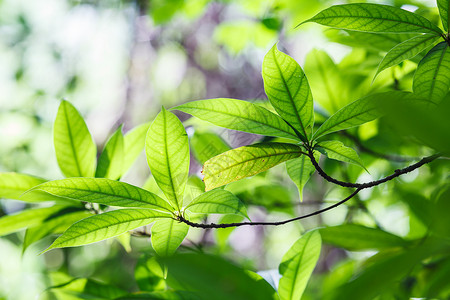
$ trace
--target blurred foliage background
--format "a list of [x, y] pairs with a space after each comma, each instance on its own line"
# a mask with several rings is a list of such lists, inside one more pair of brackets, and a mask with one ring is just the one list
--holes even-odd
[[[81, 111], [100, 150], [109, 135], [123, 123], [125, 131], [152, 119], [163, 105], [167, 108], [192, 100], [222, 97], [262, 101], [266, 100], [261, 75], [261, 66], [264, 55], [275, 42], [304, 68], [314, 94], [318, 122], [348, 103], [370, 93], [393, 89], [410, 90], [412, 77], [417, 61], [408, 61], [383, 72], [371, 82], [383, 54], [393, 46], [393, 42], [366, 34], [362, 38], [357, 34], [322, 28], [311, 24], [294, 29], [297, 24], [336, 2], [332, 0], [225, 0], [221, 1], [191, 0], [84, 1], [56, 0], [27, 1], [23, 0], [0, 0], [0, 171], [29, 173], [50, 179], [63, 178], [57, 167], [52, 140], [52, 126], [60, 100], [68, 99]], [[426, 227], [405, 199], [432, 197], [448, 180], [448, 163], [443, 159], [386, 184], [363, 192], [349, 203], [322, 215], [280, 227], [258, 227], [221, 230], [192, 230], [183, 246], [184, 251], [196, 249], [225, 256], [269, 278], [278, 276], [276, 269], [283, 255], [304, 230], [325, 225], [339, 225], [347, 222], [380, 228], [404, 237], [419, 238], [427, 233]], [[120, 244], [114, 240], [72, 249], [57, 249], [40, 256], [35, 255], [50, 243], [51, 239], [45, 239], [22, 252], [23, 233], [0, 237], [0, 299], [33, 299], [47, 288], [74, 278], [91, 278], [130, 291], [137, 290], [138, 284], [133, 274], [140, 254], [151, 251], [149, 238], [135, 237]], [[348, 190], [328, 184], [315, 174], [305, 188], [303, 203], [299, 202], [298, 192], [282, 165], [269, 172], [231, 184], [228, 188], [248, 204], [251, 220], [278, 220], [317, 210], [345, 197]], [[329, 173], [349, 181], [366, 181], [386, 175], [403, 166], [404, 162], [433, 152], [410, 137], [397, 135], [385, 121], [379, 120], [334, 137], [357, 148], [370, 174], [353, 166], [326, 160], [324, 167]], [[374, 251], [355, 252], [327, 245], [305, 295], [305, 299], [320, 299], [320, 295], [348, 278], [364, 259], [373, 255]], [[180, 113], [190, 136], [193, 153], [199, 162], [205, 140], [225, 148], [249, 144], [263, 137], [219, 129]], [[375, 1], [416, 11], [437, 22], [437, 12], [434, 1]], [[145, 158], [141, 157], [123, 180], [142, 187], [149, 174]], [[0, 215], [11, 214], [24, 208], [26, 203], [1, 199]], [[191, 175], [199, 176], [202, 163], [192, 160]], [[221, 222], [240, 221], [234, 216], [225, 216]], [[194, 176], [191, 183], [193, 194], [198, 183]], [[396, 35], [401, 40], [409, 37]]]

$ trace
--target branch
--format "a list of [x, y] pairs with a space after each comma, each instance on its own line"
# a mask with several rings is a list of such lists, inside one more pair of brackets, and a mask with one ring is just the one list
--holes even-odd
[[339, 206], [343, 204], [358, 194], [361, 190], [379, 185], [402, 175], [410, 172], [434, 160], [441, 155], [437, 154], [423, 158], [418, 162], [405, 168], [396, 170], [393, 174], [379, 180], [369, 182], [361, 184], [352, 183], [340, 181], [333, 178], [328, 175], [323, 171], [315, 160], [310, 147], [308, 150], [309, 154], [308, 154], [313, 164], [318, 171], [320, 175], [328, 181], [344, 187], [353, 187], [357, 189], [344, 199], [328, 207], [316, 211], [312, 213], [283, 221], [273, 222], [243, 222], [239, 223], [217, 224], [213, 223], [205, 224], [191, 222], [180, 215], [175, 219], [192, 227], [205, 229], [214, 228], [225, 228], [245, 226], [278, 226], [317, 215]]
[[402, 175], [410, 172], [436, 159], [441, 155], [440, 153], [429, 156], [422, 159], [418, 162], [402, 169], [398, 169], [392, 174], [388, 176], [381, 179], [369, 182], [363, 183], [354, 183], [341, 181], [334, 178], [325, 173], [325, 172], [319, 165], [315, 159], [312, 151], [309, 147], [308, 152], [308, 156], [316, 169], [321, 176], [326, 180], [330, 182], [343, 187], [358, 188], [368, 188], [373, 187], [391, 180]]

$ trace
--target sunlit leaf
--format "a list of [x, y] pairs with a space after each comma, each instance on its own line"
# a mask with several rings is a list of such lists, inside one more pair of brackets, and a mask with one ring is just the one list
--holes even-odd
[[318, 231], [310, 231], [297, 240], [284, 256], [278, 270], [282, 276], [280, 280], [278, 290], [281, 300], [301, 299], [304, 290], [319, 258], [321, 249], [321, 238]]
[[[309, 179], [311, 175], [315, 172], [315, 168], [312, 163], [308, 156], [304, 155], [286, 162], [286, 169], [288, 174], [291, 179], [296, 185], [298, 189], [299, 193], [300, 200], [301, 202], [303, 198], [302, 194], [303, 188], [306, 183]], [[320, 157], [320, 152], [313, 152], [317, 162]]]
[[399, 44], [390, 50], [383, 59], [378, 67], [375, 77], [381, 72], [386, 69], [390, 67], [398, 64], [403, 61], [414, 57], [421, 52], [434, 44], [440, 37], [435, 35], [429, 34], [425, 34], [423, 35], [419, 35], [405, 41]]
[[29, 227], [35, 226], [41, 223], [49, 217], [56, 214], [65, 207], [59, 206], [53, 206], [51, 207], [39, 208], [31, 209], [27, 209], [14, 214], [3, 216], [0, 219], [0, 236], [6, 235], [20, 230]]
[[199, 295], [201, 299], [227, 300], [231, 299], [236, 300], [272, 300], [277, 299], [275, 290], [263, 279], [260, 276], [256, 277], [222, 258], [204, 254], [186, 253], [162, 259], [161, 260], [168, 268], [168, 274], [167, 281], [170, 286], [173, 286], [180, 290], [188, 290], [194, 292]]
[[354, 224], [344, 224], [344, 225], [322, 228], [320, 232], [323, 242], [332, 245], [350, 250], [357, 251], [375, 249], [383, 249], [406, 246], [407, 242], [400, 237], [379, 229], [371, 228]]
[[215, 188], [241, 179], [247, 177], [255, 175], [287, 160], [295, 158], [300, 156], [302, 152], [302, 148], [293, 144], [275, 143], [263, 143], [242, 147], [228, 151], [212, 158], [205, 163], [203, 167], [204, 181], [206, 186], [206, 190], [210, 190]]
[[29, 202], [53, 201], [54, 200], [60, 201], [61, 199], [49, 194], [37, 191], [36, 192], [23, 194], [28, 190], [38, 185], [47, 181], [47, 180], [33, 176], [29, 175], [12, 172], [8, 172], [4, 173], [0, 173], [0, 198], [19, 200]]
[[415, 94], [431, 100], [436, 103], [440, 102], [448, 92], [450, 85], [450, 52], [448, 42], [441, 42], [431, 49], [420, 62], [415, 73], [413, 81], [413, 90]]
[[123, 142], [124, 144], [124, 149], [123, 168], [123, 172], [125, 172], [130, 168], [144, 148], [145, 144], [145, 140], [148, 129], [150, 127], [150, 123], [145, 123], [134, 128], [130, 131], [125, 134]]
[[225, 190], [219, 189], [215, 189], [202, 194], [193, 200], [186, 208], [187, 209], [194, 213], [215, 214], [238, 214], [248, 218], [245, 206], [240, 199], [230, 192]]
[[95, 167], [97, 150], [89, 131], [82, 117], [73, 105], [66, 101], [61, 101], [54, 125], [54, 143], [57, 161], [62, 172], [66, 177], [93, 177], [95, 172]]
[[183, 195], [188, 177], [190, 155], [189, 150], [188, 137], [182, 124], [176, 116], [163, 107], [161, 111], [157, 116], [150, 127], [147, 134], [145, 147], [148, 164], [153, 175], [158, 185], [172, 204], [178, 210], [182, 207]]
[[398, 8], [392, 6], [367, 3], [352, 3], [354, 4], [334, 5], [320, 12], [312, 18], [301, 23], [300, 25], [307, 22], [314, 22], [331, 27], [343, 29], [370, 32], [386, 32], [384, 33], [395, 32], [401, 33], [408, 32], [413, 32], [430, 33], [435, 35], [439, 35], [443, 32], [427, 19], [414, 13]]
[[170, 218], [159, 220], [151, 227], [151, 240], [153, 248], [159, 256], [168, 256], [173, 255], [184, 239], [188, 233], [189, 227], [187, 224], [178, 221]]
[[41, 190], [54, 195], [67, 198], [74, 200], [103, 204], [111, 206], [147, 208], [172, 212], [173, 210], [168, 202], [154, 194], [138, 187], [129, 184], [108, 179], [98, 178], [68, 178], [60, 180], [50, 181], [37, 186], [33, 190]]
[[212, 123], [215, 125], [235, 130], [247, 132], [261, 135], [282, 137], [299, 140], [292, 128], [289, 127], [282, 118], [266, 109], [262, 107], [243, 100], [227, 99], [220, 98], [218, 99], [212, 99], [189, 102], [174, 108], [190, 114], [198, 118]]
[[92, 216], [82, 220], [72, 225], [58, 238], [55, 241], [46, 251], [57, 248], [80, 246], [104, 240], [119, 235], [123, 233], [151, 223], [162, 218], [170, 218], [170, 215], [163, 213], [144, 209], [120, 209]]
[[313, 108], [313, 100], [311, 91], [306, 77], [302, 69], [295, 60], [277, 49], [276, 43], [266, 55], [263, 62], [262, 73], [266, 93], [271, 103], [280, 116], [290, 124], [303, 135], [302, 140], [305, 142], [311, 135], [311, 127], [314, 121]]
[[230, 150], [230, 146], [226, 144], [226, 142], [216, 134], [209, 132], [198, 132], [196, 131], [190, 141], [192, 150], [195, 157], [199, 162], [203, 164], [209, 159], [213, 157], [226, 151]]
[[448, 0], [437, 0], [437, 4], [442, 23], [444, 30], [444, 31], [448, 31], [448, 30], [450, 27], [450, 20], [448, 14], [450, 3]]
[[23, 252], [33, 243], [49, 235], [54, 234], [61, 234], [74, 223], [89, 216], [93, 214], [85, 210], [84, 211], [76, 210], [72, 208], [67, 208], [56, 213], [48, 217], [40, 224], [36, 226], [29, 227], [26, 232], [23, 243]]
[[342, 142], [338, 141], [324, 141], [317, 144], [318, 150], [324, 152], [328, 158], [337, 160], [349, 163], [355, 164], [363, 168], [367, 171], [364, 166], [362, 161], [356, 151], [351, 148], [344, 146]]
[[122, 126], [120, 126], [107, 142], [99, 158], [95, 176], [115, 180], [119, 179], [123, 175], [124, 149], [124, 139], [122, 133]]

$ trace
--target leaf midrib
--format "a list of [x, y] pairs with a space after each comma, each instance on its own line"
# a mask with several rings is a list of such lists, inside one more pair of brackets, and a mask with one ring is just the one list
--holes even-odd
[[64, 110], [65, 120], [66, 126], [70, 140], [70, 144], [72, 152], [75, 162], [76, 167], [78, 172], [78, 176], [83, 176], [81, 169], [79, 165], [79, 161], [75, 147], [73, 141], [73, 137], [71, 128], [67, 112], [67, 104], [64, 104]]

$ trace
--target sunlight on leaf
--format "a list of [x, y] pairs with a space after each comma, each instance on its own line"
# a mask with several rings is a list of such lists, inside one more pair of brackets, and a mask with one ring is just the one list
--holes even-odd
[[122, 131], [122, 126], [120, 126], [107, 142], [99, 158], [96, 172], [95, 176], [115, 180], [119, 179], [123, 173], [124, 149], [124, 141]]
[[215, 214], [238, 214], [248, 218], [248, 217], [244, 203], [232, 193], [228, 191], [220, 189], [215, 189], [202, 194], [193, 200], [186, 208], [187, 209], [194, 213]]
[[190, 227], [186, 224], [170, 218], [159, 220], [151, 227], [151, 240], [153, 248], [159, 256], [169, 256], [174, 254], [183, 241], [187, 234]]
[[344, 146], [342, 142], [338, 141], [324, 141], [317, 144], [318, 150], [324, 152], [328, 158], [337, 160], [349, 163], [355, 164], [363, 168], [368, 172], [356, 151], [354, 149]]
[[[296, 185], [298, 189], [300, 201], [303, 201], [303, 188], [311, 176], [315, 172], [315, 168], [312, 163], [309, 157], [305, 155], [303, 155], [298, 158], [293, 159], [286, 162], [286, 170], [288, 174], [291, 179]], [[315, 151], [314, 154], [316, 161], [319, 161], [320, 156], [319, 152]]]

